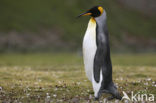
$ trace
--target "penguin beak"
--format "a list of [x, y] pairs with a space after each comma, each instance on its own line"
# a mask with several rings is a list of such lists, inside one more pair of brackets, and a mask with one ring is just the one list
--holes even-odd
[[88, 16], [93, 14], [91, 13], [87, 11], [87, 12], [80, 14], [77, 18], [81, 17], [82, 16]]

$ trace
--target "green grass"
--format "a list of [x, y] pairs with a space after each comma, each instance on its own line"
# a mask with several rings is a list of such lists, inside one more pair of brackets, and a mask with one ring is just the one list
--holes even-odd
[[[54, 102], [66, 102], [77, 101], [82, 102], [93, 101], [93, 92], [91, 84], [87, 79], [84, 71], [82, 57], [76, 54], [70, 53], [53, 53], [43, 54], [32, 54], [0, 54], [0, 88], [3, 88], [0, 91], [0, 102], [12, 102], [37, 103], [35, 102], [45, 103], [43, 102], [49, 103], [49, 101]], [[113, 77], [114, 81], [118, 84], [119, 88], [118, 88], [120, 92], [124, 91], [130, 95], [130, 91], [138, 92], [139, 91], [143, 91], [147, 93], [152, 93], [156, 95], [156, 90], [154, 86], [156, 82], [156, 55], [154, 54], [112, 54], [113, 70]], [[100, 101], [104, 100], [102, 99], [108, 95], [103, 95]]]

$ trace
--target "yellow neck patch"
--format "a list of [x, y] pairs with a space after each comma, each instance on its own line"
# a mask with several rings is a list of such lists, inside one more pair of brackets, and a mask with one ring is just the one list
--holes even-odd
[[90, 22], [95, 23], [96, 23], [96, 20], [92, 17], [90, 20]]
[[91, 17], [90, 21], [89, 19], [88, 27], [91, 28], [95, 28], [96, 24], [96, 22], [95, 18]]
[[98, 8], [98, 9], [101, 13], [102, 14], [104, 10], [103, 9], [100, 5]]

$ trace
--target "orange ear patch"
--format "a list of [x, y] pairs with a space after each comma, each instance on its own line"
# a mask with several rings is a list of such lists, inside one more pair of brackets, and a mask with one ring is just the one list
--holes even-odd
[[104, 10], [103, 9], [100, 5], [98, 8], [98, 9], [101, 13], [102, 14]]

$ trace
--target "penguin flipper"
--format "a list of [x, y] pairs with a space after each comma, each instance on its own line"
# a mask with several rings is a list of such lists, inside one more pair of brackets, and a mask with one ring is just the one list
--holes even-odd
[[[105, 58], [105, 48], [103, 48], [104, 46], [101, 45], [101, 46], [100, 45], [97, 46], [97, 50], [94, 58], [94, 78], [97, 83], [100, 81], [100, 70], [102, 69], [103, 66], [103, 64], [105, 60], [104, 59]], [[101, 46], [102, 46], [102, 47]]]
[[[97, 33], [96, 40], [97, 48], [96, 53], [94, 59], [94, 77], [96, 82], [99, 82], [100, 80], [100, 70], [102, 69], [106, 69], [107, 67], [107, 55], [109, 55], [108, 53], [110, 52], [109, 49], [108, 33], [107, 27], [106, 29], [105, 27], [105, 31], [104, 33], [99, 31], [99, 27], [97, 24], [96, 33]], [[102, 70], [102, 72], [104, 71], [106, 70]]]

